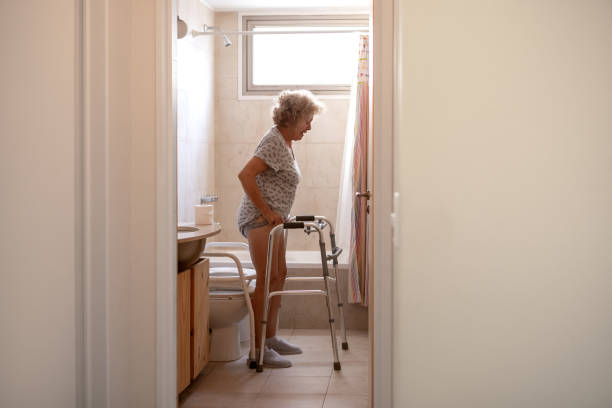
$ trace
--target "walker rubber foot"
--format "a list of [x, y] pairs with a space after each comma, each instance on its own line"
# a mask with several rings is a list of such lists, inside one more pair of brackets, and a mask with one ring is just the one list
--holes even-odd
[[349, 348], [348, 344], [347, 342], [343, 342], [342, 345], [342, 349], [344, 350], [348, 350]]
[[256, 370], [256, 372], [263, 372], [263, 365], [257, 365]]
[[339, 362], [334, 362], [334, 370], [338, 371], [341, 370], [341, 363]]

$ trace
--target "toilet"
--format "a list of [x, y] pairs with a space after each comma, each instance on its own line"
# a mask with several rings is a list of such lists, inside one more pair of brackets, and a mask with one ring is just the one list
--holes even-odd
[[[238, 273], [234, 267], [214, 267], [210, 269], [209, 294], [209, 315], [211, 332], [210, 343], [209, 361], [232, 361], [242, 357], [241, 342], [250, 341], [250, 323], [247, 306], [242, 288], [238, 279]], [[255, 270], [244, 268], [243, 273], [249, 283], [248, 287], [250, 296], [255, 291]], [[235, 281], [229, 281], [215, 282], [214, 277], [223, 278], [235, 278]]]

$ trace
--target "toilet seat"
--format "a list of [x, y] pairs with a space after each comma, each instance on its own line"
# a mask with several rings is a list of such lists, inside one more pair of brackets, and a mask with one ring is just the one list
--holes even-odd
[[[231, 290], [225, 289], [209, 288], [209, 299], [213, 300], [216, 299], [224, 299], [239, 300], [244, 301], [244, 292], [241, 290]], [[256, 281], [252, 280], [248, 285], [248, 293], [252, 296], [255, 290]]]

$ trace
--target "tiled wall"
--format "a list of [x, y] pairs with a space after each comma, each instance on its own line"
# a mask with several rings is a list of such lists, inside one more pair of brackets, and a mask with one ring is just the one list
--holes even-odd
[[[178, 200], [178, 223], [194, 222], [193, 204], [199, 204], [200, 193], [214, 191], [215, 187], [215, 150], [214, 146], [215, 136], [214, 121], [215, 117], [214, 100], [214, 61], [214, 38], [210, 36], [192, 37], [188, 35], [177, 41], [177, 65], [178, 69], [177, 82], [177, 178]], [[187, 23], [190, 29], [195, 28], [201, 30], [204, 24], [215, 25], [214, 13], [198, 0], [178, 0], [178, 16]]]
[[[271, 117], [272, 99], [264, 100], [238, 100], [238, 38], [232, 37], [232, 47], [224, 47], [222, 39], [218, 36], [215, 40], [215, 84], [216, 88], [215, 103], [215, 183], [219, 196], [215, 211], [215, 219], [222, 223], [223, 231], [215, 240], [231, 241], [244, 240], [236, 228], [236, 213], [243, 190], [237, 178], [237, 174], [251, 157], [258, 142], [264, 134], [273, 124]], [[294, 151], [302, 173], [302, 181], [299, 187], [292, 214], [312, 214], [325, 215], [335, 223], [344, 136], [349, 99], [325, 99], [326, 111], [316, 116], [312, 126], [312, 131], [306, 134], [303, 140], [294, 144]], [[318, 249], [318, 242], [313, 233], [307, 238], [301, 231], [293, 231], [289, 241], [289, 249]], [[238, 13], [215, 13], [215, 24], [225, 31], [238, 31]]]

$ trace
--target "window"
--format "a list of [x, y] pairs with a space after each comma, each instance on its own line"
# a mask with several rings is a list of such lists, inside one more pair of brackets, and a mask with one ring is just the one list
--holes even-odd
[[[248, 35], [243, 37], [242, 82], [242, 95], [276, 95], [280, 90], [302, 88], [319, 94], [340, 95], [349, 93], [356, 62], [357, 50], [357, 34], [352, 32], [341, 33], [300, 33], [266, 34]], [[242, 16], [242, 30], [255, 32], [320, 31], [348, 30], [353, 31], [368, 31], [368, 15], [322, 15], [320, 16]]]

